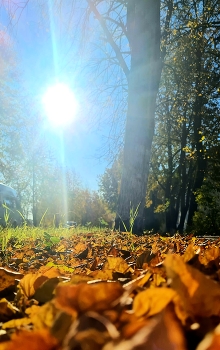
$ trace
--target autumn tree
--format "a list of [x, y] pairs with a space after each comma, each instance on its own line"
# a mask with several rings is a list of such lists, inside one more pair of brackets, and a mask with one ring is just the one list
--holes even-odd
[[22, 130], [23, 123], [25, 119], [23, 113], [24, 109], [20, 100], [21, 94], [19, 90], [19, 71], [17, 65], [15, 51], [9, 36], [4, 28], [0, 28], [0, 122], [1, 126], [0, 133], [1, 142], [0, 149], [0, 172], [1, 180], [7, 184], [11, 184], [15, 173], [19, 169], [23, 150], [20, 138], [20, 134]]
[[100, 176], [99, 183], [99, 191], [100, 191], [102, 195], [104, 200], [105, 200], [109, 207], [113, 212], [117, 212], [117, 206], [120, 188], [121, 181], [122, 163], [122, 154], [119, 154], [119, 155], [115, 160], [111, 166], [111, 167], [107, 168], [102, 176]]
[[219, 129], [218, 106], [219, 102], [218, 88], [219, 66], [215, 58], [219, 56], [219, 27], [217, 19], [219, 11], [219, 5], [214, 0], [205, 3], [197, 2], [185, 2], [184, 5], [174, 3], [175, 9], [173, 13], [176, 22], [171, 21], [170, 34], [170, 40], [167, 50], [157, 107], [156, 132], [152, 155], [152, 171], [156, 180], [163, 190], [163, 201], [166, 214], [166, 227], [168, 231], [177, 229], [182, 233], [186, 223], [192, 225], [192, 218], [197, 208], [195, 193], [201, 188], [206, 174], [207, 160], [210, 156], [209, 152], [216, 143], [219, 137]]

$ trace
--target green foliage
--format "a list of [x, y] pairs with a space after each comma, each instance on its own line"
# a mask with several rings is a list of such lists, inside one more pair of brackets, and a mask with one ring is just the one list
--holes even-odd
[[116, 212], [120, 187], [122, 168], [122, 153], [119, 154], [119, 155], [113, 163], [111, 167], [106, 169], [104, 173], [100, 178], [99, 183], [99, 189], [105, 201], [108, 205], [109, 209], [114, 212]]
[[[203, 183], [203, 179], [207, 176], [206, 162], [209, 158], [211, 149], [218, 143], [220, 130], [219, 107], [219, 96], [218, 92], [220, 66], [216, 59], [219, 55], [219, 47], [218, 38], [220, 33], [219, 26], [214, 24], [218, 16], [219, 8], [214, 1], [205, 2], [199, 1], [179, 3], [173, 0], [173, 6], [169, 13], [172, 17], [168, 28], [166, 30], [166, 23], [167, 17], [162, 17], [162, 21], [165, 38], [167, 33], [169, 38], [168, 42], [162, 40], [162, 49], [164, 53], [164, 66], [157, 103], [155, 137], [152, 150], [151, 167], [147, 197], [149, 201], [153, 195], [156, 212], [165, 207], [165, 220], [166, 226], [173, 219], [172, 225], [182, 231], [187, 219], [190, 221], [193, 213], [196, 209], [194, 193], [198, 193]], [[168, 215], [174, 211], [181, 215]], [[165, 9], [168, 2], [164, 1]]]
[[219, 154], [219, 146], [211, 148], [213, 149], [209, 151], [210, 157], [207, 166], [207, 176], [204, 180], [203, 184], [200, 189], [196, 192], [196, 199], [198, 206], [197, 212], [195, 212], [193, 219], [193, 228], [197, 234], [201, 234], [218, 235], [220, 234], [220, 189]]
[[[133, 207], [130, 201], [129, 221], [129, 232], [132, 233], [133, 231], [134, 224], [136, 219], [138, 215], [140, 204], [140, 202], [135, 209], [134, 207]], [[125, 223], [119, 215], [120, 218], [125, 231], [128, 232], [128, 229]]]
[[59, 237], [53, 236], [51, 235], [46, 232], [44, 232], [44, 243], [46, 247], [51, 247], [56, 244], [59, 243], [60, 239]]

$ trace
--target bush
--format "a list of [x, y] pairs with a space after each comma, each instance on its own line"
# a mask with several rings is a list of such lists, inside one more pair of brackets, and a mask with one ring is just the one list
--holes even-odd
[[204, 180], [204, 184], [202, 185], [201, 189], [196, 192], [196, 199], [198, 206], [198, 211], [194, 214], [193, 223], [194, 231], [199, 234], [204, 235], [204, 234], [213, 235], [220, 235], [220, 192], [219, 183], [216, 183], [216, 181], [210, 178]]

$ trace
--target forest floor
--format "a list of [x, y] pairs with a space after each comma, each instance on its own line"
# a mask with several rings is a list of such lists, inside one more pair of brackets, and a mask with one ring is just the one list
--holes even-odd
[[14, 234], [7, 235], [3, 230], [1, 234], [0, 266], [0, 350], [24, 349], [39, 350], [97, 350], [122, 350], [141, 349], [215, 350], [220, 348], [220, 238], [210, 239], [187, 236], [162, 237], [158, 235], [149, 235], [138, 237], [126, 232], [99, 231], [93, 232], [71, 229], [49, 233], [43, 231], [37, 235], [32, 234], [30, 229], [29, 236], [26, 231], [23, 237], [19, 231], [14, 230]]

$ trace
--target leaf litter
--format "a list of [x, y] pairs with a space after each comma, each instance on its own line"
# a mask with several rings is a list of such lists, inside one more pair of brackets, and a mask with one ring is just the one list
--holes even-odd
[[220, 240], [210, 240], [188, 236], [161, 237], [156, 235], [138, 237], [124, 232], [115, 233], [111, 232], [75, 233], [69, 238], [51, 239], [47, 233], [47, 241], [30, 239], [24, 242], [17, 250], [13, 247], [14, 241], [9, 242], [7, 251], [1, 252], [0, 263], [0, 350], [24, 349], [57, 350], [101, 349], [106, 350], [152, 349], [179, 350], [216, 350], [220, 348]]

